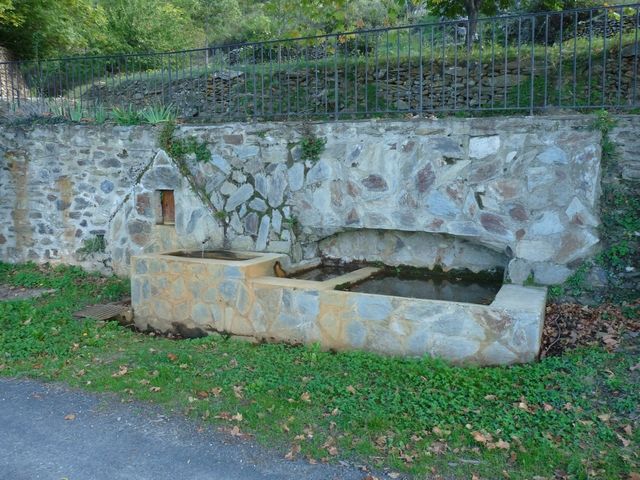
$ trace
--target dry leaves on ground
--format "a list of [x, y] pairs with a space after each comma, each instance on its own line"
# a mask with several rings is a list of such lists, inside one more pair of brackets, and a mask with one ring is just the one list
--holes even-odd
[[560, 355], [563, 351], [582, 346], [602, 345], [609, 350], [615, 350], [619, 345], [623, 332], [640, 332], [640, 319], [626, 317], [619, 307], [608, 304], [592, 307], [566, 303], [564, 304], [554, 304], [547, 306], [542, 342], [541, 357]]

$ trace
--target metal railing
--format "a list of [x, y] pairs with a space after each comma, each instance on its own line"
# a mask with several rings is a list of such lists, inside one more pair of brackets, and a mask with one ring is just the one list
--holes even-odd
[[632, 109], [640, 107], [638, 83], [640, 4], [565, 11], [509, 15], [479, 19], [474, 38], [467, 38], [468, 22], [463, 20], [224, 46], [175, 52], [63, 58], [55, 60], [0, 62], [0, 104], [4, 100], [5, 111], [31, 115], [68, 115], [77, 117], [99, 115], [113, 108], [142, 109], [151, 105], [171, 105], [180, 118], [207, 121], [223, 121], [236, 119], [347, 118], [397, 114], [419, 114], [437, 112], [519, 111], [531, 113], [552, 109]]

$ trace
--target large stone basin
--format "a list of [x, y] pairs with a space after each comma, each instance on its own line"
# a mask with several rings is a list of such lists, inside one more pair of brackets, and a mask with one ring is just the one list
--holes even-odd
[[[325, 349], [346, 350], [355, 349], [402, 356], [432, 356], [458, 363], [471, 363], [481, 365], [499, 365], [534, 361], [539, 353], [546, 298], [546, 289], [503, 284], [491, 305], [410, 298], [334, 290], [337, 285], [360, 280], [376, 272], [375, 268], [368, 267], [323, 281], [315, 281], [274, 277], [272, 265], [283, 256], [250, 252], [247, 260], [227, 260], [180, 257], [162, 253], [137, 256], [132, 259], [132, 303], [136, 327], [164, 332], [177, 332], [187, 336], [224, 333], [261, 340], [311, 344], [317, 342]], [[234, 252], [244, 258], [244, 252]]]

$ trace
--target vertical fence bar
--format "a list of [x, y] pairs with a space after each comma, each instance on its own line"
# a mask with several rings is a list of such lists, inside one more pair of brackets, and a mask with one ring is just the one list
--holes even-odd
[[529, 100], [530, 104], [529, 113], [532, 117], [534, 113], [535, 97], [535, 85], [534, 78], [536, 73], [535, 60], [535, 42], [536, 22], [536, 18], [533, 14], [530, 18], [531, 24], [531, 29], [530, 40], [531, 44], [530, 61], [530, 96]]
[[559, 75], [558, 86], [558, 106], [561, 107], [562, 105], [562, 98], [563, 80], [562, 76], [563, 70], [563, 53], [564, 31], [564, 13], [560, 11], [560, 32], [559, 55], [559, 70], [558, 77]]
[[339, 97], [338, 58], [339, 53], [338, 50], [339, 43], [339, 39], [337, 35], [333, 36], [335, 45], [334, 52], [334, 119], [338, 121], [339, 115]]
[[549, 29], [549, 20], [550, 18], [548, 14], [545, 14], [545, 32], [544, 55], [544, 93], [543, 108], [546, 109], [548, 102], [548, 71], [549, 67], [548, 56]]
[[623, 59], [622, 54], [623, 34], [624, 26], [623, 22], [624, 14], [624, 9], [620, 8], [618, 12], [619, 16], [619, 31], [618, 54], [618, 63], [617, 86], [617, 101], [616, 105], [619, 107], [621, 105], [622, 87], [622, 65]]
[[575, 108], [577, 104], [577, 99], [578, 95], [577, 86], [577, 41], [578, 37], [577, 26], [578, 16], [577, 12], [574, 12], [573, 33], [573, 66], [572, 70], [573, 90], [573, 107]]
[[638, 57], [640, 54], [640, 50], [638, 40], [638, 31], [640, 28], [640, 7], [636, 7], [635, 18], [633, 57], [632, 82], [633, 82], [631, 102], [631, 106], [637, 106], [640, 102], [637, 98], [638, 68]]
[[364, 84], [364, 98], [365, 114], [368, 115], [369, 111], [369, 50], [369, 38], [366, 32], [364, 33], [365, 39], [365, 61]]
[[592, 106], [592, 94], [591, 90], [592, 76], [592, 48], [593, 26], [593, 9], [589, 9], [589, 14], [588, 40], [588, 49], [587, 60], [588, 64], [587, 69], [588, 73], [587, 75], [588, 79], [587, 90], [588, 94], [587, 97], [588, 99], [587, 104], [588, 108]]
[[435, 97], [433, 84], [435, 79], [434, 69], [435, 53], [435, 26], [431, 24], [430, 35], [430, 61], [429, 86], [429, 97], [430, 109], [433, 113], [435, 107], [434, 104], [434, 99]]
[[518, 17], [518, 32], [517, 37], [516, 60], [517, 77], [516, 98], [516, 108], [520, 109], [521, 83], [521, 61], [520, 63], [521, 55], [522, 31], [522, 17]]
[[424, 90], [423, 81], [424, 77], [423, 66], [423, 29], [421, 25], [419, 28], [419, 53], [418, 51], [419, 59], [419, 80], [418, 84], [419, 106], [419, 112], [421, 116], [424, 112], [424, 97], [423, 88]]
[[606, 82], [607, 75], [606, 74], [607, 64], [606, 66], [607, 58], [607, 52], [606, 48], [607, 43], [608, 17], [608, 9], [605, 8], [604, 17], [603, 40], [603, 53], [602, 86], [601, 105], [603, 109], [606, 104], [605, 96], [607, 87]]

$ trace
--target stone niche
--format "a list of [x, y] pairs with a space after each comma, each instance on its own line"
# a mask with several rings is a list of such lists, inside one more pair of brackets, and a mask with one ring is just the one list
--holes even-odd
[[374, 230], [364, 229], [339, 233], [320, 241], [318, 247], [320, 256], [343, 261], [356, 261], [379, 262], [393, 266], [405, 265], [431, 269], [439, 267], [446, 271], [454, 269], [468, 269], [474, 272], [489, 270], [506, 269], [509, 259], [506, 255], [463, 239], [444, 234], [433, 234], [422, 232], [406, 232], [394, 230]]

